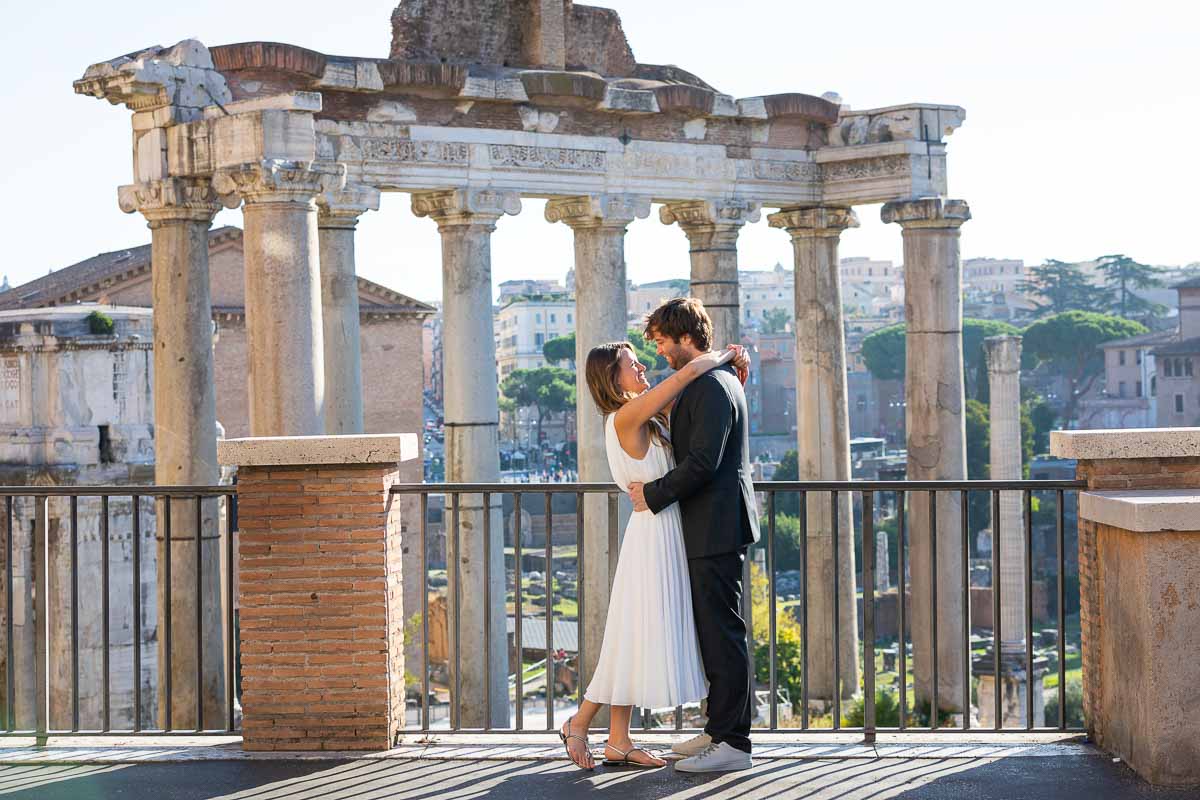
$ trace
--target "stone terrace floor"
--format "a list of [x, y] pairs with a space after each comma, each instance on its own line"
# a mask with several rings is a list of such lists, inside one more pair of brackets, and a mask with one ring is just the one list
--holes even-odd
[[[409, 741], [386, 754], [281, 754], [243, 753], [237, 738], [150, 738], [58, 739], [39, 749], [24, 740], [0, 741], [0, 797], [45, 800], [106, 800], [110, 798], [148, 798], [176, 800], [463, 800], [482, 797], [521, 800], [554, 798], [721, 800], [732, 798], [839, 800], [1038, 798], [1097, 800], [1200, 798], [1200, 791], [1153, 789], [1127, 768], [1076, 738], [1056, 736], [953, 737], [914, 733], [902, 738], [883, 734], [875, 747], [861, 745], [850, 736], [756, 737], [755, 768], [748, 772], [709, 776], [680, 775], [670, 769], [639, 771], [600, 768], [585, 774], [565, 761], [555, 738], [524, 735], [517, 744], [499, 737], [440, 737], [434, 742]], [[649, 745], [669, 745], [670, 736], [637, 737]]]

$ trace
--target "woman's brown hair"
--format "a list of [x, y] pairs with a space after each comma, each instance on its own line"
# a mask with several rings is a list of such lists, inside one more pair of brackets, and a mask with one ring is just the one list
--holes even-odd
[[[588, 388], [596, 406], [603, 416], [615, 413], [635, 395], [624, 391], [620, 387], [618, 380], [620, 365], [619, 357], [622, 350], [627, 350], [636, 358], [636, 354], [630, 342], [613, 342], [600, 345], [591, 349], [586, 360], [585, 375]], [[648, 425], [650, 437], [661, 444], [667, 444], [664, 432], [668, 429], [668, 420], [665, 411], [661, 411], [652, 419], [659, 424]]]

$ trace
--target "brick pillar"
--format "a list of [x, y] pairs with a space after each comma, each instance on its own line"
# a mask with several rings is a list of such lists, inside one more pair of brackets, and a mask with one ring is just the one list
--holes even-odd
[[1089, 735], [1097, 745], [1123, 758], [1140, 776], [1157, 785], [1200, 786], [1200, 724], [1196, 687], [1200, 685], [1200, 530], [1200, 428], [1054, 432], [1050, 449], [1055, 456], [1077, 460], [1077, 476], [1088, 484], [1079, 502], [1079, 564], [1084, 710]]
[[242, 662], [243, 749], [250, 750], [386, 750], [404, 724], [405, 704], [400, 503], [388, 493], [398, 480], [398, 462], [418, 457], [416, 434], [401, 435], [251, 438], [223, 441], [219, 446], [220, 462], [238, 466], [240, 643]]

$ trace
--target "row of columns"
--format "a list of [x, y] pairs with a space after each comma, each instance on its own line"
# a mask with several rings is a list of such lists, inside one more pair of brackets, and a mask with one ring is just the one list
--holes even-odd
[[[380, 203], [377, 190], [345, 186], [344, 173], [327, 167], [265, 162], [219, 173], [213, 180], [174, 179], [122, 190], [122, 207], [143, 212], [154, 231], [155, 372], [161, 386], [188, 387], [188, 391], [156, 392], [157, 481], [164, 484], [211, 484], [217, 480], [206, 230], [221, 203], [243, 202], [251, 430], [255, 436], [361, 432], [362, 413], [353, 235], [358, 216]], [[414, 193], [413, 212], [436, 221], [442, 241], [447, 481], [498, 482], [498, 400], [492, 316], [490, 238], [499, 219], [522, 208], [518, 194], [485, 188]], [[886, 204], [882, 217], [903, 227], [906, 271], [909, 470], [910, 479], [965, 479], [958, 227], [970, 217], [965, 202], [924, 199]], [[841, 233], [858, 222], [848, 207], [782, 209], [769, 223], [790, 233], [795, 255], [798, 432], [801, 480], [850, 480], [849, 429], [837, 247]], [[497, 504], [484, 510], [481, 495], [462, 499], [457, 536], [448, 539], [453, 595], [460, 598], [461, 645], [475, 652], [487, 626], [495, 634], [486, 658], [461, 658], [462, 726], [483, 726], [490, 695], [491, 725], [507, 725], [507, 663], [503, 607], [504, 583], [502, 524]], [[591, 347], [626, 336], [624, 234], [629, 223], [650, 213], [649, 199], [625, 194], [551, 199], [546, 220], [570, 225], [575, 235], [578, 365]], [[809, 502], [809, 687], [813, 698], [834, 696], [832, 605], [838, 604], [841, 693], [851, 695], [858, 685], [852, 515], [846, 495], [835, 535], [829, 503]], [[680, 225], [689, 241], [693, 293], [710, 309], [716, 344], [740, 341], [736, 241], [742, 225], [759, 220], [758, 203], [737, 200], [666, 203], [659, 218]], [[617, 543], [609, 541], [603, 498], [585, 503], [583, 674], [592, 674], [603, 631]], [[942, 708], [958, 708], [962, 694], [962, 644], [948, 632], [961, 630], [962, 610], [957, 603], [939, 603], [939, 695]], [[938, 500], [937, 595], [949, 599], [962, 583], [957, 498]], [[914, 608], [928, 607], [931, 571], [928, 501], [918, 492], [910, 499]], [[578, 415], [580, 479], [610, 482], [601, 418], [591, 409]], [[914, 661], [918, 697], [929, 697], [929, 627], [913, 619]], [[179, 649], [176, 708], [188, 707], [187, 653]], [[188, 591], [173, 591], [176, 626], [188, 619]], [[187, 576], [193, 553], [180, 541], [175, 574]], [[579, 370], [579, 403], [591, 404]], [[832, 593], [836, 540], [839, 595]], [[487, 587], [493, 600], [488, 609], [479, 601]]]

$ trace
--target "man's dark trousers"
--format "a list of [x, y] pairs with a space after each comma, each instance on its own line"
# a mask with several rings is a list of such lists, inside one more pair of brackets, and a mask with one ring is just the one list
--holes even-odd
[[745, 554], [745, 549], [736, 552], [689, 559], [690, 581], [694, 612], [701, 654], [710, 687], [708, 698], [708, 723], [704, 730], [716, 744], [723, 742], [743, 752], [751, 752], [750, 734], [751, 724], [751, 680], [747, 649], [747, 627], [741, 615], [742, 582]]

